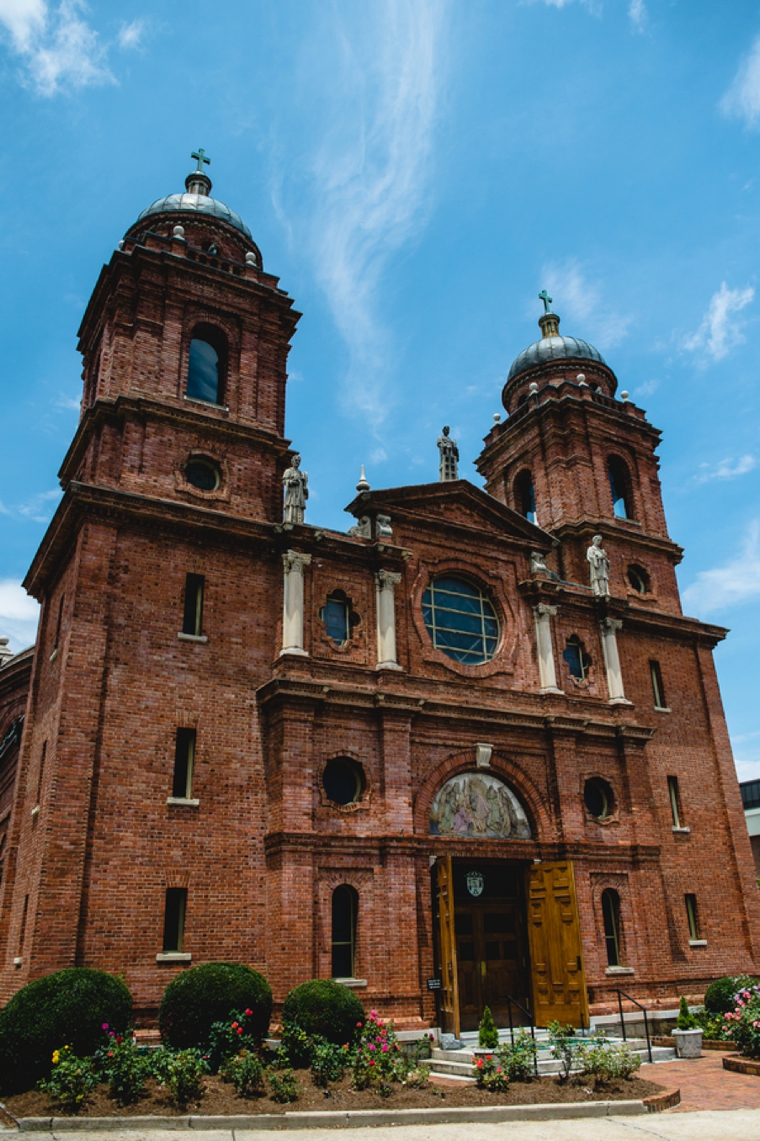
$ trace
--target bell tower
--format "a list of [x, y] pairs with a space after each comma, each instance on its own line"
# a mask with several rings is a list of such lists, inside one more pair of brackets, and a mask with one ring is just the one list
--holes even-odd
[[531, 520], [558, 539], [555, 570], [561, 579], [587, 585], [589, 578], [586, 553], [594, 534], [601, 533], [611, 554], [610, 590], [613, 595], [681, 613], [674, 570], [683, 552], [668, 536], [662, 502], [656, 451], [661, 436], [624, 391], [618, 395], [618, 380], [597, 349], [585, 341], [559, 333], [560, 317], [549, 309], [551, 299], [543, 290], [544, 312], [539, 319], [542, 338], [523, 350], [512, 363], [501, 397], [508, 418], [491, 429], [477, 463], [489, 493]]

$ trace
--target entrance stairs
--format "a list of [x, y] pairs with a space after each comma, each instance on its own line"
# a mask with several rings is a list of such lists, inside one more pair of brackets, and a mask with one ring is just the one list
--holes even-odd
[[[455, 1047], [445, 1041], [442, 1046], [431, 1049], [431, 1058], [421, 1064], [429, 1066], [431, 1074], [463, 1082], [474, 1082], [473, 1068], [478, 1039], [477, 1031], [463, 1032]], [[538, 1049], [537, 1061], [539, 1075], [557, 1075], [562, 1071], [559, 1061], [552, 1056], [548, 1033], [546, 1029], [535, 1029], [535, 1036]], [[629, 1035], [626, 1041], [616, 1035], [606, 1035], [606, 1040], [612, 1044], [624, 1044], [632, 1053], [636, 1054], [645, 1062], [649, 1062], [646, 1038], [634, 1038]], [[676, 1052], [673, 1048], [652, 1046], [652, 1062], [676, 1061]], [[510, 1030], [499, 1029], [499, 1044], [510, 1043]]]

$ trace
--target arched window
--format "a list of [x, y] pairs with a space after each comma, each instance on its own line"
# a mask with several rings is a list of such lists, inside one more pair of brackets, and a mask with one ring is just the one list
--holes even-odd
[[620, 923], [620, 901], [618, 893], [613, 889], [604, 889], [601, 899], [608, 965], [614, 967], [622, 965], [621, 954]]
[[608, 460], [608, 474], [613, 504], [613, 512], [616, 517], [632, 519], [633, 517], [630, 476], [626, 462], [619, 456], [610, 456]]
[[354, 978], [358, 906], [358, 894], [352, 886], [343, 883], [335, 889], [332, 896], [332, 978]]
[[515, 501], [517, 511], [532, 523], [536, 523], [535, 495], [531, 472], [526, 469], [519, 473], [515, 481]]
[[567, 663], [571, 676], [579, 683], [587, 681], [589, 669], [593, 663], [578, 635], [572, 635], [567, 639], [566, 646], [562, 656]]
[[222, 334], [212, 326], [200, 325], [194, 331], [190, 343], [186, 393], [187, 397], [214, 404], [221, 404], [223, 399], [224, 377], [226, 366], [226, 343]]

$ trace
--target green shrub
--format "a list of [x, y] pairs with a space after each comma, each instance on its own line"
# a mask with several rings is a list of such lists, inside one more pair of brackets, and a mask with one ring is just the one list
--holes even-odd
[[312, 980], [294, 988], [286, 997], [282, 1015], [283, 1026], [286, 1031], [289, 1025], [298, 1027], [310, 1036], [319, 1036], [337, 1045], [351, 1044], [366, 1020], [363, 1005], [350, 989], [332, 980]]
[[578, 1064], [578, 1055], [581, 1043], [575, 1036], [575, 1030], [572, 1025], [564, 1025], [555, 1020], [548, 1023], [548, 1030], [552, 1056], [561, 1063], [560, 1081], [565, 1081], [569, 1079], [572, 1068]]
[[490, 1007], [486, 1006], [484, 1009], [482, 1018], [479, 1025], [478, 1037], [479, 1047], [494, 1050], [498, 1045], [498, 1030], [493, 1019]]
[[314, 1039], [311, 1052], [311, 1072], [314, 1083], [319, 1087], [326, 1088], [330, 1082], [338, 1082], [343, 1078], [348, 1062], [349, 1051], [343, 1046], [338, 1046], [323, 1039]]
[[223, 1080], [233, 1084], [238, 1095], [246, 1098], [261, 1095], [264, 1091], [264, 1067], [256, 1054], [244, 1049], [236, 1055], [226, 1058], [221, 1066], [220, 1073]]
[[16, 993], [0, 1013], [0, 1094], [10, 1094], [32, 1088], [39, 1079], [47, 1078], [51, 1071], [53, 1051], [68, 1046], [73, 1055], [84, 1057], [92, 1055], [102, 1040], [104, 1023], [119, 1034], [125, 1031], [131, 1019], [132, 997], [124, 982], [99, 970], [87, 968], [69, 968], [34, 981]]
[[498, 1058], [491, 1054], [476, 1057], [474, 1064], [474, 1074], [478, 1088], [484, 1089], [490, 1092], [503, 1092], [507, 1090], [509, 1085], [509, 1079], [507, 1074]]
[[514, 1043], [504, 1043], [497, 1051], [497, 1056], [502, 1069], [506, 1074], [509, 1081], [531, 1081], [536, 1075], [536, 1067], [537, 1047], [534, 1038], [525, 1029], [520, 1029], [517, 1034]]
[[163, 1040], [178, 1049], [197, 1048], [206, 1049], [209, 1044], [212, 1024], [226, 1020], [233, 1010], [252, 1010], [247, 1024], [250, 1036], [259, 1043], [267, 1033], [272, 1009], [271, 988], [262, 975], [246, 965], [231, 963], [207, 963], [180, 973], [167, 985], [159, 1009], [159, 1027]]
[[277, 1069], [269, 1067], [266, 1072], [272, 1100], [279, 1103], [294, 1102], [298, 1097], [298, 1087], [294, 1071], [289, 1067]]
[[735, 1009], [734, 997], [740, 990], [751, 987], [758, 983], [758, 979], [743, 975], [737, 976], [726, 976], [716, 980], [709, 985], [705, 993], [704, 1002], [705, 1012], [714, 1015], [722, 1015]]
[[385, 1023], [373, 1009], [366, 1021], [351, 1057], [352, 1075], [352, 1088], [357, 1090], [372, 1089], [386, 1097], [392, 1093], [392, 1083], [405, 1081], [412, 1070], [416, 1068], [416, 1063], [405, 1055], [397, 1039], [393, 1023]]
[[190, 1048], [176, 1051], [163, 1049], [160, 1057], [153, 1060], [153, 1070], [161, 1084], [166, 1086], [177, 1105], [183, 1106], [192, 1101], [199, 1101], [205, 1089], [205, 1077], [209, 1072], [208, 1063], [197, 1049]]
[[630, 1052], [624, 1044], [616, 1044], [610, 1043], [599, 1037], [592, 1037], [584, 1042], [579, 1049], [579, 1060], [583, 1066], [585, 1073], [602, 1083], [620, 1079], [629, 1080], [637, 1071], [642, 1063], [639, 1056]]
[[680, 1030], [689, 1030], [697, 1028], [696, 1017], [690, 1012], [686, 998], [682, 995], [679, 1001], [679, 1011], [677, 1019], [677, 1028]]
[[148, 1058], [139, 1052], [130, 1036], [124, 1038], [110, 1031], [106, 1042], [95, 1054], [94, 1061], [101, 1080], [109, 1084], [109, 1096], [122, 1106], [135, 1102], [143, 1091], [146, 1079], [149, 1075], [151, 1068]]
[[59, 1050], [55, 1050], [52, 1055], [52, 1069], [49, 1079], [38, 1082], [38, 1088], [49, 1096], [51, 1101], [66, 1113], [76, 1113], [85, 1103], [88, 1095], [97, 1084], [98, 1079], [90, 1058], [77, 1057], [68, 1047], [63, 1047]]
[[254, 1015], [251, 1007], [242, 1012], [233, 1012], [223, 1021], [213, 1023], [210, 1029], [207, 1058], [212, 1073], [217, 1073], [225, 1059], [245, 1051], [255, 1054], [260, 1043], [252, 1029]]

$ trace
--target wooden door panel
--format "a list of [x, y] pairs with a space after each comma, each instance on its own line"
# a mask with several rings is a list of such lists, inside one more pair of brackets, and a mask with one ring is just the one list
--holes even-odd
[[447, 855], [438, 858], [436, 865], [436, 890], [438, 917], [438, 927], [441, 976], [441, 988], [439, 992], [439, 1012], [442, 1030], [460, 1037], [460, 1027], [457, 957], [455, 926], [454, 891], [451, 856]]
[[554, 1019], [577, 1026], [588, 1026], [588, 1005], [572, 862], [566, 861], [555, 863], [542, 863], [531, 867], [529, 894], [529, 929], [536, 1025], [544, 1026]]

